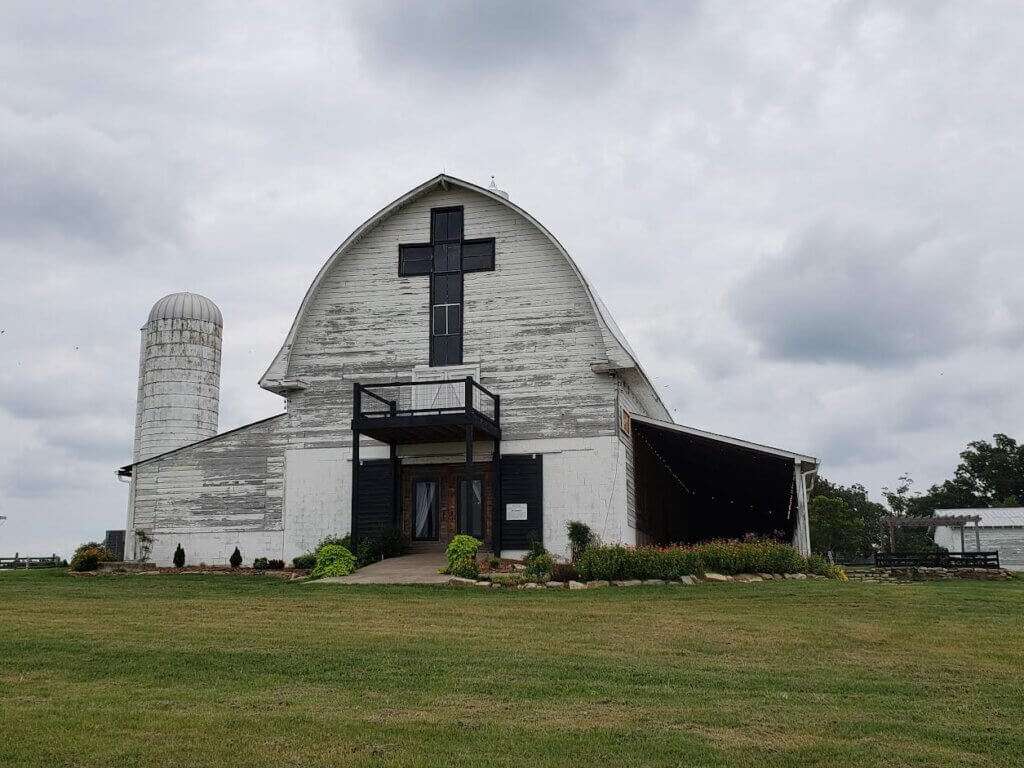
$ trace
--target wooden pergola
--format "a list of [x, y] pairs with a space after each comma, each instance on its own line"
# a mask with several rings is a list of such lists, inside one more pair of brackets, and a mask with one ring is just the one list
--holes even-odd
[[889, 532], [890, 551], [895, 552], [895, 532], [897, 528], [918, 528], [941, 527], [959, 528], [960, 532], [961, 552], [965, 552], [965, 529], [969, 523], [974, 523], [976, 550], [980, 551], [980, 537], [979, 524], [982, 516], [976, 515], [949, 515], [943, 516], [937, 515], [932, 517], [892, 516], [883, 517], [882, 521], [886, 524]]

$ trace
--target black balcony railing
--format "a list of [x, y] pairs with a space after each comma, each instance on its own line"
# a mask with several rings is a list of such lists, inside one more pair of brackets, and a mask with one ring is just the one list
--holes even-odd
[[461, 414], [481, 417], [497, 427], [500, 420], [500, 398], [475, 381], [472, 376], [461, 379], [441, 381], [394, 382], [375, 384], [356, 384], [354, 388], [354, 414], [358, 420], [386, 420], [407, 417]]

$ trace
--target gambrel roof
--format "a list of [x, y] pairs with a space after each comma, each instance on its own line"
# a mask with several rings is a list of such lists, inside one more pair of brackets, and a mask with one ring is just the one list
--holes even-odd
[[303, 318], [307, 312], [320, 285], [335, 264], [344, 257], [347, 251], [375, 226], [409, 203], [436, 189], [461, 188], [478, 194], [507, 207], [526, 220], [545, 236], [566, 261], [585, 289], [601, 331], [606, 360], [595, 361], [595, 370], [606, 372], [635, 368], [644, 375], [635, 354], [609, 312], [566, 249], [544, 226], [525, 210], [493, 191], [446, 174], [439, 174], [408, 192], [373, 215], [355, 230], [334, 252], [322, 267], [306, 293], [283, 345], [271, 364], [259, 381], [260, 386], [271, 391], [282, 393], [291, 388], [288, 379], [290, 352]]

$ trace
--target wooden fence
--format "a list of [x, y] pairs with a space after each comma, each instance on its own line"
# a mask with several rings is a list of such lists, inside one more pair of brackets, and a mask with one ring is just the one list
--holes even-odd
[[930, 567], [953, 568], [987, 568], [998, 569], [1000, 565], [998, 551], [991, 551], [903, 553], [879, 553], [875, 555], [875, 563], [877, 567]]
[[43, 557], [23, 557], [16, 553], [14, 557], [0, 557], [0, 569], [9, 570], [14, 569], [37, 568], [49, 568], [62, 566], [64, 562], [59, 556], [55, 555]]

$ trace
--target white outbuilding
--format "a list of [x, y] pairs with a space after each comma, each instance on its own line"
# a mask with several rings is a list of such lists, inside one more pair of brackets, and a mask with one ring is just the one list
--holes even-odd
[[934, 542], [952, 552], [969, 551], [998, 551], [1001, 567], [1011, 570], [1024, 571], [1024, 507], [986, 508], [937, 510], [936, 514], [945, 517], [977, 517], [977, 523], [967, 527], [936, 526], [934, 534]]

